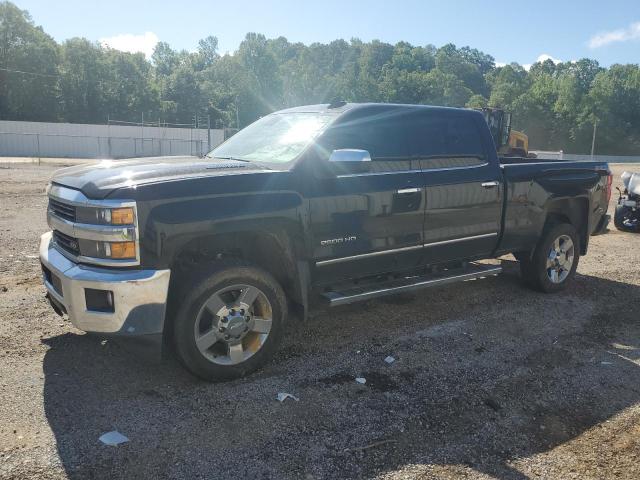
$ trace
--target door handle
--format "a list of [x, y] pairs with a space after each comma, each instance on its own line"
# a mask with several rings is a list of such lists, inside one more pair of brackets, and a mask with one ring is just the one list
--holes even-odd
[[484, 182], [480, 185], [483, 187], [488, 189], [491, 188], [495, 187], [499, 185], [499, 182], [497, 181], [492, 181], [488, 182]]
[[421, 189], [419, 188], [407, 188], [405, 189], [401, 189], [397, 190], [397, 193], [400, 194], [416, 193], [421, 191]]

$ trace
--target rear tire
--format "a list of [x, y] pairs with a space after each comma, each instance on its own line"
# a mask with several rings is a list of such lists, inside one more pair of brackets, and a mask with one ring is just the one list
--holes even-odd
[[569, 224], [556, 224], [545, 228], [543, 235], [531, 256], [522, 256], [520, 262], [521, 273], [526, 284], [536, 290], [547, 293], [554, 293], [565, 289], [573, 279], [579, 262], [580, 251], [579, 238], [575, 228]]
[[617, 205], [615, 210], [614, 219], [614, 224], [618, 230], [626, 232], [634, 231], [634, 228], [625, 225], [624, 221], [628, 218], [628, 214], [632, 212], [632, 208], [622, 205]]
[[287, 312], [287, 303], [285, 293], [273, 276], [263, 270], [239, 261], [222, 261], [206, 270], [193, 275], [193, 280], [184, 283], [183, 290], [185, 294], [179, 304], [174, 326], [174, 338], [177, 356], [183, 365], [193, 374], [207, 381], [222, 381], [242, 377], [263, 366], [277, 350], [283, 335]]

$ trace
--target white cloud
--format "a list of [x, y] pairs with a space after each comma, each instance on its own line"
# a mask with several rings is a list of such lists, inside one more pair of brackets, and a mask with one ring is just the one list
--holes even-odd
[[626, 28], [609, 31], [605, 32], [601, 32], [591, 37], [587, 44], [592, 49], [598, 48], [616, 42], [623, 42], [640, 39], [640, 22], [634, 22]]
[[159, 41], [158, 36], [152, 32], [146, 32], [143, 34], [138, 35], [132, 34], [121, 34], [109, 37], [99, 39], [99, 43], [103, 46], [126, 52], [134, 53], [141, 52], [148, 58], [150, 58], [156, 45]]
[[555, 64], [562, 63], [562, 60], [553, 57], [545, 53], [539, 55], [536, 61], [537, 62], [543, 62], [547, 60], [551, 60]]
[[[535, 63], [542, 62], [548, 60], [552, 60], [555, 64], [562, 63], [562, 60], [555, 58], [548, 54], [544, 53], [537, 57]], [[528, 71], [534, 63], [526, 63], [521, 65], [524, 69]], [[495, 63], [496, 67], [503, 67], [509, 63], [496, 61]]]

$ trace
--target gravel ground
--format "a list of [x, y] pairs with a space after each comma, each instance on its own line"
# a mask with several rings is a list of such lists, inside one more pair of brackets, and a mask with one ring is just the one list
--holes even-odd
[[[513, 258], [506, 256], [504, 276], [317, 312], [306, 326], [291, 333], [274, 362], [249, 378], [223, 384], [207, 384], [197, 381], [172, 360], [157, 364], [147, 363], [121, 345], [82, 333], [54, 314], [45, 301], [37, 256], [38, 236], [46, 230], [44, 188], [54, 166], [16, 165], [0, 167], [0, 478], [276, 478], [280, 479], [399, 478], [640, 478], [640, 267], [640, 235], [615, 231], [593, 238], [589, 255], [581, 260], [575, 283], [564, 293], [544, 296], [523, 287]], [[115, 428], [130, 438], [130, 442], [113, 448], [101, 444], [97, 437]], [[277, 402], [277, 392], [290, 392], [300, 399]], [[614, 166], [616, 185], [623, 167]], [[353, 381], [360, 375], [368, 380], [364, 386]], [[390, 365], [383, 361], [390, 354], [397, 360]]]

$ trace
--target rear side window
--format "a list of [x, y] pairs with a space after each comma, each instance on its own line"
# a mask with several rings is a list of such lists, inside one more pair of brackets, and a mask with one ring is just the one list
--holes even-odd
[[411, 123], [409, 135], [410, 141], [409, 145], [410, 155], [414, 157], [424, 158], [435, 157], [474, 157], [480, 160], [485, 160], [486, 158], [481, 134], [474, 120], [466, 115], [444, 115], [440, 113], [422, 114]]

